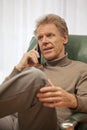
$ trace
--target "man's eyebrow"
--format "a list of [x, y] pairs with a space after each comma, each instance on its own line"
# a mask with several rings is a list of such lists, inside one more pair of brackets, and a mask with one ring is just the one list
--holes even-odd
[[38, 35], [37, 38], [42, 38], [44, 36], [42, 35]]

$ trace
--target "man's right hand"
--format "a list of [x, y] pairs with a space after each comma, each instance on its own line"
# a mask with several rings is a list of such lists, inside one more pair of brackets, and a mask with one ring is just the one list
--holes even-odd
[[39, 53], [34, 49], [36, 48], [32, 49], [31, 51], [25, 53], [20, 61], [16, 66], [16, 69], [20, 71], [21, 71], [26, 68], [28, 67], [35, 66], [37, 64], [38, 64]]

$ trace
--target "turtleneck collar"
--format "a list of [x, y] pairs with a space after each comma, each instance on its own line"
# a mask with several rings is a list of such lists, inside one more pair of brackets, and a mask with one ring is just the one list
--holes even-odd
[[48, 66], [62, 66], [60, 67], [66, 66], [72, 62], [70, 61], [72, 60], [68, 59], [68, 54], [67, 54], [61, 58], [55, 59], [56, 60], [46, 61], [45, 65]]

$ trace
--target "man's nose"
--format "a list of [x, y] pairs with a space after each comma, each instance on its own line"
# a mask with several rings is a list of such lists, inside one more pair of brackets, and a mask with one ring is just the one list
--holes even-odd
[[43, 43], [47, 43], [48, 41], [48, 39], [45, 35], [42, 40]]

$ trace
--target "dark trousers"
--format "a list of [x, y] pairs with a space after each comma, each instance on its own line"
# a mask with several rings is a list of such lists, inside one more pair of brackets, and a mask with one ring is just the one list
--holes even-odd
[[[0, 85], [0, 117], [2, 117], [13, 114], [14, 113], [18, 113], [18, 120], [16, 120], [17, 127], [14, 128], [15, 124], [15, 120], [14, 122], [13, 119], [9, 118], [11, 119], [10, 123], [6, 124], [6, 118], [8, 118], [9, 117], [2, 118], [0, 121], [0, 122], [2, 121], [2, 124], [5, 124], [1, 126], [1, 123], [0, 126], [0, 130], [11, 130], [15, 129], [22, 130], [58, 130], [58, 122], [57, 120], [55, 108], [48, 108], [43, 106], [42, 103], [40, 103], [36, 97], [36, 94], [42, 86], [43, 87], [48, 86], [48, 83], [46, 75], [40, 70], [33, 67], [31, 67], [31, 68], [27, 70], [22, 72], [11, 78], [11, 79]], [[4, 128], [1, 128], [2, 126]], [[5, 125], [5, 129], [4, 127]], [[3, 119], [3, 122], [2, 120]]]

